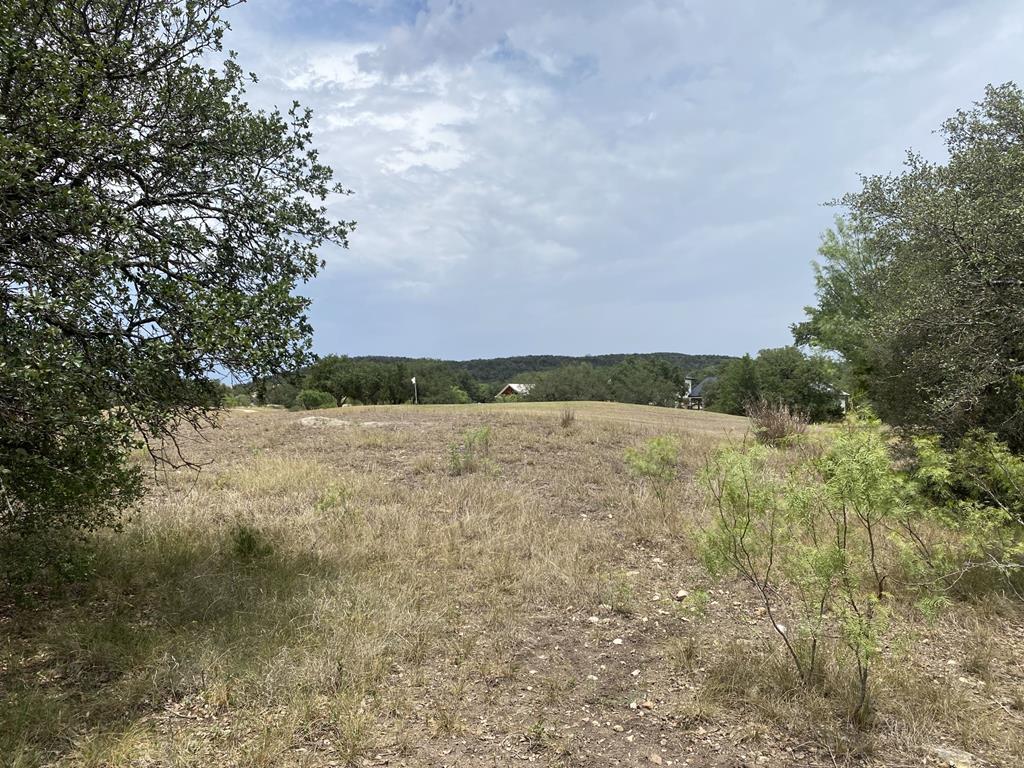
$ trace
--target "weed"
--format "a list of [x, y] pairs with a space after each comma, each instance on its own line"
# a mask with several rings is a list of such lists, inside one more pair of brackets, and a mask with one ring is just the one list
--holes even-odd
[[562, 429], [566, 430], [572, 427], [576, 421], [576, 414], [574, 410], [568, 407], [562, 409], [560, 420], [560, 424]]
[[490, 428], [486, 426], [467, 431], [464, 435], [461, 443], [449, 445], [449, 469], [451, 475], [458, 476], [477, 471], [488, 456], [490, 445]]
[[628, 576], [620, 571], [608, 576], [604, 597], [604, 602], [608, 604], [615, 613], [624, 616], [631, 616], [635, 611], [636, 596], [634, 588]]
[[239, 523], [231, 531], [230, 537], [231, 551], [235, 558], [245, 564], [250, 564], [267, 557], [273, 552], [273, 545], [259, 529], [246, 524]]

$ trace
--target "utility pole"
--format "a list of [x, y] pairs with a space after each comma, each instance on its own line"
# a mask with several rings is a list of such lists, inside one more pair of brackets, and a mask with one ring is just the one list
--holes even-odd
[[414, 404], [418, 404], [418, 391], [416, 377], [412, 377], [411, 381], [413, 385], [414, 391]]

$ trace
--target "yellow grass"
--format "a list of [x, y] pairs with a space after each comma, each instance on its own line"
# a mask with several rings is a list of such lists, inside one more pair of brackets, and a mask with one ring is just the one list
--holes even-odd
[[[740, 671], [735, 640], [747, 642], [743, 664], [757, 664], [764, 645], [753, 598], [738, 584], [710, 580], [693, 557], [692, 532], [701, 508], [692, 475], [715, 444], [747, 435], [746, 419], [707, 413], [601, 403], [362, 407], [303, 413], [263, 410], [233, 411], [191, 454], [210, 463], [197, 475], [185, 471], [155, 476], [152, 492], [121, 533], [98, 537], [94, 579], [31, 609], [10, 609], [0, 621], [0, 764], [16, 766], [274, 766], [387, 765], [636, 765], [657, 757], [681, 765], [724, 755], [791, 766], [794, 750], [829, 766], [837, 739], [791, 717], [774, 720], [758, 708], [719, 695], [743, 687], [734, 677], [725, 685], [721, 665]], [[982, 613], [994, 627], [914, 625], [953, 664], [905, 663], [888, 679], [895, 702], [934, 688], [933, 723], [917, 722], [895, 703], [876, 749], [878, 760], [915, 756], [921, 743], [954, 743], [1005, 761], [1017, 755], [1021, 680], [997, 642], [1021, 624], [1019, 611]], [[675, 435], [683, 450], [680, 477], [663, 503], [626, 473], [623, 451], [663, 433]], [[490, 427], [489, 448], [471, 472], [453, 475], [450, 450], [471, 430]], [[964, 712], [983, 712], [989, 721], [981, 736], [965, 733]], [[963, 642], [983, 637], [985, 650], [969, 654]], [[701, 595], [701, 601], [672, 599], [679, 588]]]

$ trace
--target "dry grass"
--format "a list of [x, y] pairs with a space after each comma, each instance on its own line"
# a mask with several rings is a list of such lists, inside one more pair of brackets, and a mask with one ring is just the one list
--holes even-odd
[[[834, 697], [796, 695], [766, 649], [754, 597], [732, 584], [711, 582], [694, 560], [689, 534], [700, 505], [690, 479], [711, 446], [746, 434], [747, 420], [707, 413], [607, 404], [575, 404], [568, 425], [562, 403], [454, 407], [360, 407], [316, 412], [330, 421], [303, 426], [300, 415], [277, 411], [232, 412], [196, 453], [214, 461], [198, 476], [182, 473], [157, 477], [151, 496], [122, 533], [98, 539], [94, 579], [28, 610], [0, 610], [0, 765], [151, 766], [508, 765], [530, 760], [547, 765], [639, 764], [655, 753], [674, 764], [727, 760], [774, 765], [832, 765], [831, 758], [887, 764], [917, 759], [922, 744], [950, 744], [1007, 765], [1020, 755], [1021, 673], [1011, 660], [1022, 625], [1019, 607], [955, 607], [931, 623], [905, 618], [915, 642], [887, 653], [879, 726], [866, 739], [841, 730]], [[666, 433], [682, 447], [682, 474], [662, 501], [628, 480], [623, 451]], [[469, 472], [451, 472], [451, 448], [489, 427], [486, 454]]]

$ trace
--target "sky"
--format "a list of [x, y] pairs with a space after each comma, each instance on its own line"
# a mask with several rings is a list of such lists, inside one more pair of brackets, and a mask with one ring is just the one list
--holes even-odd
[[791, 343], [789, 328], [814, 299], [813, 262], [820, 235], [839, 210], [825, 204], [858, 186], [858, 174], [897, 171], [910, 147], [940, 161], [944, 155], [936, 130], [954, 111], [982, 98], [985, 84], [1024, 80], [1024, 4], [1012, 0], [865, 2], [790, 1], [785, 3], [646, 0], [252, 0], [231, 11], [225, 44], [260, 81], [248, 89], [249, 102], [261, 109], [298, 101], [314, 110], [316, 145], [352, 195], [331, 197], [328, 210], [338, 219], [358, 221], [348, 249], [324, 248], [325, 271], [300, 291], [313, 300], [310, 313], [317, 353], [399, 355], [460, 359], [526, 354], [589, 354], [662, 351], [738, 354]]

